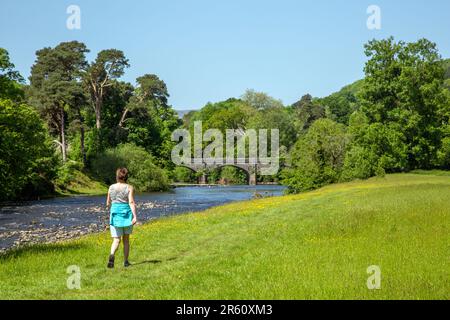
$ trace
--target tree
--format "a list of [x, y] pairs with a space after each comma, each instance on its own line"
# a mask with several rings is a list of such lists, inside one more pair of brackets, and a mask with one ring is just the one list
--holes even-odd
[[[404, 169], [413, 169], [417, 168], [428, 169], [434, 167], [437, 163], [437, 154], [443, 138], [443, 129], [442, 125], [445, 120], [443, 116], [450, 106], [444, 83], [444, 73], [443, 62], [438, 52], [435, 44], [425, 39], [413, 43], [395, 42], [393, 38], [383, 40], [372, 40], [365, 47], [369, 59], [365, 67], [366, 78], [360, 95], [361, 109], [368, 118], [370, 124], [375, 124], [380, 128], [389, 132], [396, 131], [399, 139], [405, 142], [407, 162]], [[397, 158], [388, 162], [385, 167], [387, 171], [396, 170], [403, 159]], [[383, 152], [389, 158], [403, 153], [389, 149]]]
[[155, 101], [158, 108], [168, 108], [168, 99], [170, 96], [165, 82], [160, 79], [157, 75], [151, 74], [146, 74], [136, 79], [138, 86], [137, 90], [139, 96], [141, 96], [143, 100], [150, 100]]
[[262, 92], [257, 92], [253, 89], [249, 89], [242, 95], [241, 99], [246, 103], [252, 107], [258, 110], [263, 110], [272, 108], [279, 109], [279, 108], [283, 108], [283, 103], [279, 100], [275, 99], [271, 97], [267, 94]]
[[[113, 80], [111, 85], [105, 94], [103, 99], [102, 116], [102, 127], [100, 131], [94, 129], [90, 134], [94, 136], [97, 144], [96, 149], [102, 149], [115, 146], [121, 143], [127, 143], [128, 131], [125, 120], [122, 127], [119, 126], [123, 114], [135, 92], [133, 85], [127, 82], [117, 80]], [[89, 117], [90, 123], [93, 128], [96, 128], [96, 121], [94, 113], [90, 112]]]
[[0, 99], [0, 106], [0, 201], [16, 199], [19, 195], [29, 197], [43, 193], [48, 193], [52, 192], [52, 185], [50, 181], [55, 176], [54, 168], [53, 153], [45, 127], [37, 112], [31, 107], [25, 104], [17, 103], [10, 100], [6, 100]]
[[344, 87], [339, 91], [332, 94], [324, 98], [318, 99], [316, 102], [324, 106], [328, 117], [340, 123], [348, 125], [349, 119], [352, 113], [358, 110], [359, 104], [358, 96], [360, 92], [364, 82], [364, 80], [359, 80], [349, 85]]
[[248, 128], [257, 129], [269, 129], [267, 130], [275, 129], [279, 129], [279, 134], [280, 144], [282, 149], [281, 152], [288, 150], [294, 145], [297, 138], [296, 127], [295, 129], [294, 123], [288, 108], [282, 107], [284, 108], [274, 108], [264, 109], [259, 111], [249, 119]]
[[16, 101], [23, 98], [23, 92], [18, 85], [23, 82], [23, 79], [19, 72], [14, 70], [15, 67], [13, 63], [10, 62], [8, 51], [0, 47], [0, 98], [7, 99], [12, 99]]
[[194, 116], [198, 111], [194, 110], [191, 110], [183, 114], [182, 119], [183, 124], [183, 128], [189, 128], [190, 124], [191, 122], [192, 124], [192, 119]]
[[45, 48], [36, 52], [37, 58], [35, 63], [32, 67], [30, 79], [31, 87], [30, 93], [31, 93], [30, 101], [36, 105], [47, 119], [50, 127], [54, 131], [59, 135], [59, 141], [56, 141], [60, 147], [64, 163], [67, 158], [66, 126], [67, 118], [66, 114], [76, 108], [80, 101], [84, 99], [84, 95], [81, 84], [81, 77], [87, 66], [85, 55], [89, 51], [84, 44], [76, 41], [61, 43], [54, 48]]
[[407, 166], [407, 148], [401, 128], [395, 122], [384, 126], [380, 123], [369, 123], [369, 120], [363, 112], [356, 112], [350, 116], [348, 131], [351, 137], [351, 142], [349, 145], [345, 160], [342, 176], [342, 180], [347, 181], [355, 179], [366, 179], [374, 175], [383, 176], [388, 169], [391, 172], [402, 172]]
[[151, 74], [147, 74], [136, 79], [138, 85], [135, 91], [135, 94], [132, 98], [130, 102], [126, 107], [123, 112], [121, 118], [119, 122], [119, 127], [123, 127], [124, 123], [129, 112], [133, 110], [151, 108], [162, 109], [160, 108], [167, 109], [168, 107], [168, 99], [169, 95], [166, 84], [155, 75]]
[[101, 116], [104, 96], [105, 96], [107, 88], [112, 86], [114, 80], [120, 78], [124, 73], [124, 69], [129, 66], [128, 61], [122, 51], [115, 49], [109, 49], [99, 52], [96, 59], [89, 67], [85, 75], [85, 83], [89, 91], [96, 119], [96, 127], [99, 131], [101, 128]]
[[[128, 141], [143, 147], [158, 159], [158, 164], [164, 167], [172, 167], [171, 156], [171, 151], [175, 143], [171, 141], [171, 133], [181, 125], [181, 121], [174, 110], [168, 104], [168, 99], [169, 95], [166, 84], [155, 75], [147, 74], [137, 78], [137, 87], [134, 94], [130, 99], [122, 115], [119, 126], [127, 130], [127, 134]], [[124, 125], [126, 120], [126, 127]]]
[[295, 123], [298, 131], [302, 132], [310, 127], [314, 121], [325, 117], [325, 108], [318, 104], [314, 102], [312, 97], [310, 94], [306, 94], [297, 102], [292, 105], [293, 110], [295, 118]]
[[82, 90], [81, 86], [77, 86], [78, 90], [73, 96], [71, 104], [73, 112], [69, 113], [70, 119], [72, 120], [68, 128], [73, 128], [74, 132], [79, 132], [79, 141], [81, 160], [85, 168], [87, 165], [87, 155], [85, 143], [85, 139], [87, 127], [85, 123], [86, 113], [87, 100], [86, 96]]
[[199, 111], [192, 115], [190, 122], [190, 127], [193, 129], [194, 121], [203, 121], [203, 130], [205, 131], [209, 129], [220, 129], [224, 135], [227, 129], [232, 129], [244, 131], [248, 128], [252, 117], [256, 115], [257, 110], [240, 99], [231, 98], [227, 100], [215, 103], [208, 103]]
[[283, 183], [287, 185], [289, 192], [296, 193], [306, 191], [320, 187], [327, 184], [339, 181], [344, 162], [346, 150], [349, 141], [349, 137], [345, 130], [345, 126], [337, 123], [329, 119], [320, 119], [313, 123], [305, 135], [300, 138], [293, 149], [291, 155], [291, 168], [285, 170], [283, 174]]

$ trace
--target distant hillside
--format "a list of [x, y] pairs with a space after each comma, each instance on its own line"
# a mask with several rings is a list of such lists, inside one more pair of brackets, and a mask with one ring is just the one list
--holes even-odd
[[328, 112], [332, 114], [335, 121], [342, 123], [347, 124], [350, 116], [356, 109], [358, 106], [357, 94], [361, 89], [364, 83], [364, 80], [359, 80], [344, 87], [339, 91], [332, 94], [326, 97], [317, 99], [316, 101], [323, 106], [326, 107]]
[[175, 110], [178, 115], [179, 118], [182, 119], [183, 119], [184, 115], [185, 115], [190, 112], [195, 110]]

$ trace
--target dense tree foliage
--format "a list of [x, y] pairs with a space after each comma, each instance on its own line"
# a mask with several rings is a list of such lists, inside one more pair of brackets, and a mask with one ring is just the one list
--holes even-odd
[[[379, 157], [380, 164], [387, 171], [409, 170], [418, 168], [427, 169], [437, 166], [437, 153], [441, 146], [443, 135], [443, 123], [448, 122], [445, 114], [449, 107], [447, 91], [444, 86], [444, 73], [442, 61], [434, 44], [426, 40], [420, 40], [415, 43], [396, 42], [391, 38], [386, 40], [369, 42], [366, 46], [366, 53], [369, 58], [365, 68], [366, 76], [361, 93], [361, 111], [368, 117], [369, 123], [368, 130], [382, 131], [390, 142], [389, 148], [383, 150]], [[383, 158], [388, 160], [384, 163]]]
[[250, 119], [258, 112], [252, 107], [240, 99], [231, 98], [225, 101], [214, 103], [209, 103], [200, 110], [191, 116], [189, 126], [192, 127], [195, 121], [202, 121], [204, 130], [213, 129], [220, 129], [223, 133], [227, 129], [245, 130], [248, 126]]
[[317, 120], [325, 117], [325, 108], [321, 105], [314, 101], [312, 96], [310, 94], [306, 94], [297, 102], [292, 105], [292, 109], [296, 131], [300, 134], [304, 132]]
[[320, 119], [313, 123], [305, 135], [298, 140], [292, 151], [290, 156], [291, 167], [284, 172], [284, 181], [288, 186], [290, 192], [298, 192], [305, 191], [320, 187], [324, 185], [339, 181], [341, 174], [345, 157], [346, 148], [349, 141], [345, 126], [337, 123], [329, 119]]
[[[388, 172], [402, 172], [417, 169], [448, 168], [450, 156], [449, 116], [450, 108], [450, 97], [448, 87], [445, 83], [448, 61], [443, 61], [439, 55], [435, 44], [423, 39], [413, 43], [395, 42], [393, 38], [383, 40], [372, 40], [365, 47], [368, 58], [365, 68], [366, 78], [330, 96], [316, 101], [327, 108], [327, 117], [348, 125], [345, 134], [334, 126], [333, 145], [317, 137], [328, 137], [325, 130], [318, 134], [316, 126], [325, 124], [322, 120], [316, 121], [296, 145], [291, 154], [293, 167], [284, 172], [285, 181], [293, 192], [308, 190], [332, 182], [349, 180], [357, 178], [363, 179]], [[339, 161], [333, 163], [323, 159], [327, 146], [331, 148], [339, 146]], [[328, 128], [333, 126], [328, 122]]]
[[324, 98], [317, 99], [317, 103], [324, 106], [326, 110], [327, 117], [337, 122], [342, 123], [348, 125], [349, 119], [352, 113], [358, 110], [359, 106], [359, 102], [358, 97], [362, 87], [364, 83], [364, 80], [359, 80], [349, 85], [344, 87], [338, 92], [332, 94]]
[[[173, 144], [170, 138], [171, 132], [180, 126], [181, 122], [177, 117], [175, 112], [168, 104], [169, 94], [165, 83], [155, 75], [149, 74], [138, 77], [136, 86], [119, 80], [130, 63], [123, 52], [116, 49], [101, 50], [92, 64], [86, 61], [85, 55], [88, 51], [84, 44], [74, 41], [60, 44], [54, 48], [45, 48], [37, 52], [37, 59], [32, 68], [30, 80], [29, 100], [41, 113], [48, 123], [50, 134], [54, 136], [60, 147], [63, 163], [69, 159], [83, 163], [83, 169], [95, 173], [103, 171], [95, 166], [101, 163], [98, 156], [111, 154], [118, 145], [130, 143], [143, 148], [150, 160], [146, 162], [153, 169], [156, 165], [171, 170], [170, 154]], [[136, 175], [133, 180], [139, 183], [141, 189], [153, 188], [157, 191], [168, 187], [168, 179], [159, 179], [156, 184], [149, 180], [147, 185], [139, 181]], [[150, 176], [142, 170], [134, 170], [137, 174]], [[110, 183], [103, 174], [97, 177], [105, 182]]]
[[76, 41], [60, 43], [56, 48], [47, 48], [37, 51], [37, 58], [35, 63], [32, 67], [30, 81], [31, 86], [30, 95], [30, 100], [36, 107], [47, 121], [49, 128], [58, 135], [58, 142], [61, 152], [63, 161], [67, 161], [67, 147], [66, 130], [68, 114], [73, 114], [80, 115], [79, 108], [84, 104], [85, 97], [82, 89], [81, 80], [82, 71], [86, 66], [86, 62], [85, 55], [88, 51], [85, 45]]
[[54, 177], [55, 171], [55, 163], [51, 146], [44, 124], [39, 115], [32, 107], [22, 103], [16, 103], [10, 100], [0, 99], [0, 187], [0, 201], [12, 200], [20, 195], [28, 198], [39, 194], [44, 195], [52, 193], [52, 185], [51, 181]]
[[21, 75], [15, 69], [14, 71], [15, 66], [10, 60], [8, 52], [4, 48], [0, 48], [0, 98], [8, 98], [17, 101], [23, 99], [23, 92], [20, 87], [20, 83], [22, 83], [23, 79]]
[[55, 160], [46, 127], [36, 111], [23, 101], [24, 93], [22, 86], [23, 79], [19, 73], [14, 70], [14, 65], [10, 62], [8, 52], [0, 47], [0, 181], [0, 201], [12, 200], [20, 196], [26, 198], [42, 195], [50, 195], [53, 191], [52, 180], [55, 176]]
[[[62, 189], [76, 174], [88, 173], [106, 183], [113, 183], [116, 166], [128, 166], [132, 177], [130, 181], [141, 191], [164, 190], [169, 186], [169, 180], [181, 182], [194, 182], [202, 173], [195, 173], [186, 168], [175, 167], [170, 158], [175, 142], [171, 141], [171, 133], [181, 126], [192, 131], [195, 121], [202, 121], [204, 132], [209, 129], [218, 129], [224, 134], [227, 129], [234, 129], [238, 136], [249, 129], [278, 129], [280, 133], [281, 172], [273, 176], [258, 176], [258, 182], [275, 182], [280, 180], [287, 185], [290, 192], [301, 192], [335, 182], [366, 178], [391, 172], [404, 172], [416, 169], [450, 168], [450, 60], [442, 60], [434, 43], [424, 39], [413, 43], [397, 42], [392, 38], [371, 41], [364, 47], [368, 60], [364, 68], [365, 78], [345, 87], [340, 91], [320, 99], [306, 94], [289, 106], [263, 92], [248, 89], [241, 97], [204, 105], [202, 109], [186, 113], [181, 121], [168, 102], [169, 91], [165, 83], [157, 75], [148, 73], [137, 78], [135, 85], [119, 80], [130, 65], [125, 53], [116, 49], [101, 50], [93, 62], [86, 61], [87, 48], [81, 41], [64, 42], [52, 48], [44, 48], [36, 52], [36, 61], [32, 67], [29, 86], [25, 84], [11, 62], [7, 51], [0, 48], [0, 93], [1, 105], [0, 174], [4, 183], [0, 191], [4, 200], [49, 193], [55, 185]], [[210, 183], [245, 183], [248, 178], [245, 172], [235, 167], [227, 166], [207, 172]]]
[[176, 113], [168, 104], [168, 100], [169, 94], [165, 83], [157, 76], [153, 74], [147, 74], [137, 79], [137, 86], [134, 94], [126, 105], [119, 123], [119, 128], [125, 128], [127, 132], [127, 140], [145, 148], [149, 152], [156, 157], [158, 164], [164, 167], [173, 167], [170, 157], [174, 144], [171, 140], [171, 133], [181, 125], [181, 120], [177, 117]]
[[175, 167], [172, 173], [172, 178], [174, 182], [183, 183], [196, 183], [198, 178], [195, 172], [190, 169], [184, 167], [178, 166], [176, 167]]
[[125, 68], [129, 67], [128, 61], [122, 51], [115, 49], [110, 49], [106, 50], [99, 52], [96, 59], [89, 67], [84, 77], [85, 84], [87, 87], [91, 97], [92, 106], [95, 113], [96, 125], [96, 129], [101, 129], [101, 120], [103, 101], [109, 87], [112, 86], [114, 80], [120, 78], [124, 73]]
[[[119, 79], [129, 65], [123, 52], [115, 49], [102, 50], [91, 64], [86, 59], [87, 48], [81, 41], [62, 42], [53, 48], [47, 47], [36, 52], [36, 60], [31, 69], [30, 86], [23, 85], [21, 76], [15, 71], [6, 50], [0, 49], [0, 92], [2, 100], [2, 150], [4, 154], [0, 159], [2, 163], [2, 177], [8, 180], [5, 191], [6, 199], [50, 193], [54, 186], [64, 190], [64, 184], [71, 184], [70, 177], [77, 176], [72, 171], [81, 171], [92, 174], [107, 184], [112, 181], [109, 177], [115, 173], [114, 166], [121, 162], [112, 162], [108, 179], [104, 169], [104, 163], [98, 159], [102, 156], [111, 160], [112, 155], [124, 158], [135, 174], [131, 180], [139, 190], [163, 190], [169, 186], [167, 170], [174, 168], [169, 158], [173, 143], [170, 137], [172, 131], [181, 125], [181, 121], [168, 103], [169, 94], [165, 83], [155, 75], [147, 74], [138, 78], [136, 87]], [[23, 140], [23, 144], [12, 145], [15, 138]], [[24, 125], [20, 129], [12, 124], [17, 117], [17, 123]], [[32, 107], [20, 102], [25, 98]], [[28, 142], [35, 144], [35, 148], [29, 147]], [[33, 126], [25, 124], [30, 123], [34, 120]], [[43, 166], [52, 163], [48, 168]]]
[[252, 89], [245, 91], [241, 98], [241, 99], [250, 106], [260, 111], [270, 109], [279, 109], [284, 107], [282, 101], [269, 96], [268, 94], [262, 92], [258, 92]]

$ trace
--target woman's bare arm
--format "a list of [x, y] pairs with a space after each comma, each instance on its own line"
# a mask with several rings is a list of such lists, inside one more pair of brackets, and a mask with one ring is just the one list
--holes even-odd
[[136, 224], [137, 220], [137, 216], [136, 207], [134, 196], [134, 189], [131, 185], [130, 187], [129, 198], [129, 204], [131, 208], [133, 216], [132, 225]]
[[111, 205], [111, 201], [110, 192], [108, 189], [107, 200], [106, 205], [108, 209]]

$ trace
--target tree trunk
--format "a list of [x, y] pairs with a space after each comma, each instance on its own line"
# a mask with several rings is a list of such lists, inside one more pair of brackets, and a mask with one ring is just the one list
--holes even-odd
[[87, 165], [87, 158], [85, 148], [85, 131], [83, 126], [81, 126], [80, 129], [80, 141], [81, 149], [82, 159], [84, 167], [88, 166]]
[[61, 143], [61, 147], [63, 162], [66, 162], [67, 160], [66, 150], [65, 131], [65, 121], [64, 108], [60, 108], [60, 131]]
[[85, 136], [84, 119], [81, 112], [80, 108], [78, 108], [78, 114], [80, 129], [80, 152], [81, 150], [82, 159], [84, 167], [88, 166], [87, 165], [87, 160], [85, 148]]
[[95, 103], [95, 107], [96, 123], [96, 127], [99, 131], [101, 128], [101, 102], [99, 98], [98, 97]]
[[119, 127], [123, 128], [123, 124], [126, 118], [128, 112], [128, 108], [125, 108], [124, 112], [123, 113], [119, 123]]
[[88, 166], [87, 165], [87, 160], [85, 148], [85, 137], [84, 120], [80, 110], [78, 110], [78, 114], [80, 123], [80, 150], [82, 155], [82, 159], [84, 167]]

